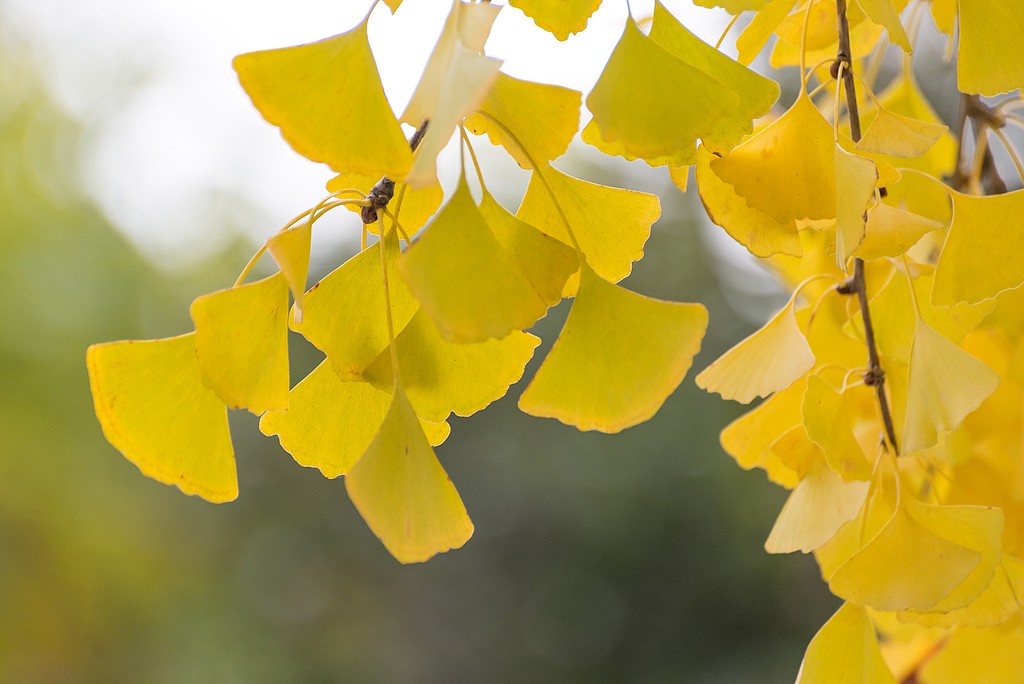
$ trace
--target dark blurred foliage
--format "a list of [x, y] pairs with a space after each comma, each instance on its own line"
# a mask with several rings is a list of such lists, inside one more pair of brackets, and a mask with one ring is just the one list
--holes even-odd
[[[521, 387], [479, 415], [453, 422], [453, 435], [438, 452], [475, 521], [477, 533], [464, 549], [406, 568], [391, 559], [346, 500], [343, 484], [298, 466], [243, 413], [231, 416], [242, 494], [237, 502], [216, 507], [143, 477], [105, 441], [93, 416], [85, 365], [85, 347], [92, 342], [173, 335], [188, 330], [187, 305], [193, 296], [231, 282], [246, 256], [241, 246], [172, 279], [149, 266], [85, 199], [76, 180], [81, 130], [47, 95], [32, 64], [19, 59], [16, 38], [6, 35], [0, 54], [0, 501], [0, 682], [414, 682], [503, 681], [785, 682], [794, 677], [807, 641], [836, 606], [807, 557], [768, 557], [761, 545], [785, 496], [758, 474], [740, 471], [718, 446], [716, 433], [741, 410], [693, 387], [691, 374], [653, 421], [618, 435], [583, 434], [555, 422], [524, 417], [514, 406]], [[628, 286], [648, 295], [708, 303], [713, 326], [697, 369], [750, 329], [725, 307], [696, 228], [694, 207], [667, 185], [659, 187], [666, 209]], [[295, 376], [317, 363], [315, 352], [295, 337]], [[565, 303], [537, 327], [549, 344], [567, 313]], [[584, 171], [592, 179], [629, 185], [632, 181], [597, 166]]]

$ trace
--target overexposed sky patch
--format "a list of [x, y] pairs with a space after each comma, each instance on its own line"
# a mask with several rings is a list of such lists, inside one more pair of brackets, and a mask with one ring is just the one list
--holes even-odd
[[[273, 127], [263, 122], [239, 86], [230, 64], [235, 54], [314, 41], [350, 29], [362, 19], [371, 3], [367, 0], [296, 0], [286, 3], [263, 0], [179, 0], [170, 4], [129, 0], [6, 0], [0, 10], [31, 42], [51, 88], [62, 104], [86, 123], [88, 133], [82, 173], [88, 189], [114, 224], [153, 260], [172, 265], [197, 255], [196, 244], [214, 246], [236, 236], [239, 229], [255, 244], [322, 197], [331, 170], [295, 155]], [[586, 93], [596, 80], [623, 27], [627, 10], [625, 0], [605, 0], [585, 31], [563, 43], [538, 28], [516, 8], [503, 8], [487, 45], [488, 53], [505, 60], [504, 70], [514, 76], [572, 87]], [[372, 14], [370, 35], [386, 91], [394, 108], [400, 112], [410, 97], [451, 4], [446, 0], [407, 0], [394, 17], [382, 5]], [[695, 8], [689, 0], [678, 0], [665, 5], [699, 35], [713, 43], [727, 21], [723, 13]], [[632, 1], [634, 17], [643, 18], [651, 13], [654, 1]], [[455, 155], [445, 154], [441, 161], [441, 177], [454, 174]], [[245, 226], [225, 225], [243, 218]]]

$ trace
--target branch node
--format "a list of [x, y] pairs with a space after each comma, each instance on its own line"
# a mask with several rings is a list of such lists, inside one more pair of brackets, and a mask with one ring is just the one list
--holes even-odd
[[839, 76], [839, 70], [842, 66], [844, 73], [851, 73], [852, 65], [849, 56], [840, 52], [830, 66], [830, 74], [833, 79], [837, 79]]
[[[385, 175], [371, 190], [367, 198], [370, 204], [362, 208], [360, 214], [363, 224], [373, 224], [379, 220], [379, 212], [385, 209], [394, 196], [395, 182]], [[425, 120], [414, 133], [409, 142], [412, 151], [415, 152], [426, 132], [430, 120]]]
[[871, 387], [881, 386], [884, 382], [885, 378], [885, 374], [882, 368], [877, 367], [875, 368], [870, 368], [864, 375], [864, 384]]

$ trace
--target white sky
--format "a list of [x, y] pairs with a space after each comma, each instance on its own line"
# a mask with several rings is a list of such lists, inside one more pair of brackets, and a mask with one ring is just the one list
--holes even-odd
[[[177, 0], [173, 3], [138, 0], [0, 0], [0, 9], [32, 42], [58, 100], [90, 127], [83, 171], [87, 186], [109, 218], [150, 258], [168, 267], [194, 256], [196, 244], [214, 245], [234, 236], [224, 217], [252, 216], [243, 229], [254, 245], [322, 197], [330, 170], [294, 154], [275, 129], [264, 123], [240, 87], [229, 63], [235, 54], [314, 41], [350, 29], [363, 18], [371, 0]], [[505, 60], [504, 71], [516, 76], [589, 91], [620, 34], [626, 14], [625, 0], [605, 0], [585, 32], [561, 44], [513, 7], [502, 9], [487, 46], [488, 54]], [[371, 18], [370, 38], [391, 106], [400, 112], [410, 96], [451, 4], [446, 0], [407, 0], [393, 18], [382, 4]], [[726, 23], [725, 14], [694, 7], [690, 0], [666, 0], [666, 6], [703, 39], [713, 42]], [[637, 19], [650, 15], [654, 0], [635, 0], [630, 4]], [[247, 208], [240, 213], [224, 210], [225, 201]], [[441, 175], [452, 175], [453, 170], [442, 157]]]

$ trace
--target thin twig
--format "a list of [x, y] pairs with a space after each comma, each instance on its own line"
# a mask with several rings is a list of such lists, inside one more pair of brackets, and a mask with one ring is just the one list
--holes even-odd
[[950, 182], [951, 187], [958, 191], [964, 190], [969, 184], [975, 171], [974, 167], [968, 167], [965, 163], [964, 155], [967, 133], [967, 120], [971, 122], [974, 133], [976, 149], [982, 154], [979, 171], [979, 179], [988, 194], [1005, 194], [1008, 189], [1005, 182], [998, 172], [994, 156], [986, 141], [982, 143], [982, 138], [987, 135], [988, 129], [999, 129], [1005, 125], [1005, 114], [998, 108], [990, 107], [982, 102], [978, 95], [961, 94], [961, 105], [958, 115], [956, 131], [958, 138], [957, 167]]
[[[878, 402], [887, 438], [895, 455], [899, 453], [892, 416], [884, 386], [885, 374], [880, 363], [868, 302], [863, 259], [854, 258], [854, 274], [847, 290], [856, 293], [859, 301], [869, 359], [869, 366], [864, 383], [875, 388]], [[839, 65], [843, 65], [842, 72], [845, 89], [851, 137], [855, 143], [859, 141], [862, 135], [858, 104], [856, 94], [856, 83], [852, 68], [852, 54], [846, 0], [836, 0], [838, 20], [838, 32], [839, 42], [835, 70], [838, 77]]]
[[[364, 225], [376, 223], [379, 218], [379, 212], [385, 208], [394, 196], [395, 182], [391, 179], [385, 176], [372, 188], [367, 198], [370, 202], [369, 206], [364, 207], [361, 211], [361, 219]], [[426, 118], [409, 140], [411, 150], [415, 152], [426, 132], [429, 122]]]

